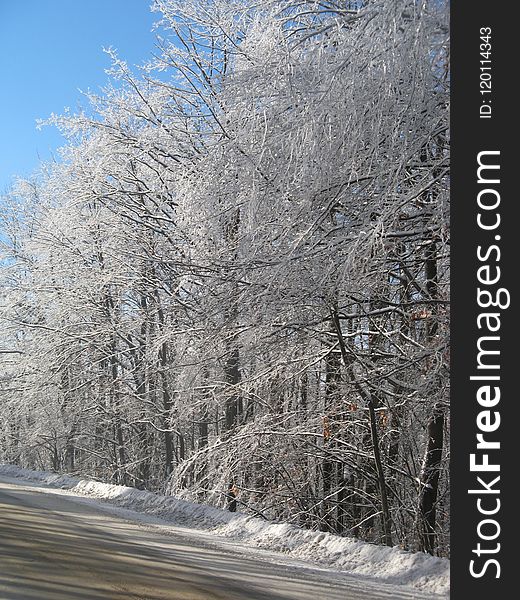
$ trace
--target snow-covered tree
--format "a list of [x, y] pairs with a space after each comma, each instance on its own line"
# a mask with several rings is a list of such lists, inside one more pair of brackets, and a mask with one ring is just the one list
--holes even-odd
[[297, 2], [286, 0], [155, 0], [154, 9], [161, 13], [159, 53], [136, 74], [112, 51], [114, 85], [101, 96], [89, 96], [89, 111], [50, 119], [69, 137], [59, 162], [12, 192], [13, 207], [4, 223], [2, 335], [15, 351], [2, 369], [3, 412], [2, 456], [28, 465], [76, 471], [127, 484], [170, 491], [190, 498], [379, 542], [446, 554], [449, 513], [446, 441], [447, 436], [449, 235], [448, 202], [448, 103], [447, 8], [444, 3], [424, 1]]

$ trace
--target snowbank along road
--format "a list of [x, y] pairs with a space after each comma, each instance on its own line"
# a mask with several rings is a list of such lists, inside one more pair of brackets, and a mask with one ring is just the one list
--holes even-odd
[[30, 484], [0, 478], [0, 600], [157, 600], [161, 599], [182, 600], [278, 600], [323, 600], [420, 599], [433, 597], [408, 589], [377, 583], [367, 578], [345, 576], [340, 580], [328, 577], [327, 572], [272, 563], [243, 553], [213, 548], [172, 529], [170, 536], [163, 534], [152, 527], [129, 521], [96, 503], [89, 503]]

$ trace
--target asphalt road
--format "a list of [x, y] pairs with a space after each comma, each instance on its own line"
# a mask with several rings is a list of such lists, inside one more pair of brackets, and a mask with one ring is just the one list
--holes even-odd
[[250, 556], [243, 552], [213, 547], [183, 534], [166, 535], [96, 506], [28, 484], [20, 484], [8, 479], [0, 479], [0, 600], [233, 600], [414, 600], [431, 597], [397, 586], [382, 585], [368, 578], [338, 577], [310, 568], [306, 570]]

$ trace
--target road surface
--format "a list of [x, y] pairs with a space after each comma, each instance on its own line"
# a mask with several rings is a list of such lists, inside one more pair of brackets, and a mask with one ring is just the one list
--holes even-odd
[[396, 586], [383, 585], [367, 578], [336, 576], [325, 571], [292, 567], [288, 564], [276, 564], [240, 550], [234, 551], [201, 543], [199, 538], [173, 533], [167, 535], [103, 508], [94, 502], [89, 503], [30, 484], [0, 478], [0, 600], [339, 600], [414, 600], [433, 597]]

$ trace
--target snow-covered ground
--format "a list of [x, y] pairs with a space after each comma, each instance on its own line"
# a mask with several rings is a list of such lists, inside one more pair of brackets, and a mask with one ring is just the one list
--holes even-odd
[[387, 583], [410, 586], [427, 593], [437, 594], [443, 597], [449, 597], [449, 561], [421, 553], [412, 553], [325, 533], [306, 530], [288, 524], [267, 522], [257, 518], [179, 499], [121, 486], [74, 478], [66, 475], [26, 470], [10, 465], [0, 464], [0, 475], [40, 483], [65, 490], [75, 495], [102, 500], [118, 507], [138, 512], [178, 526], [207, 532], [253, 546], [283, 553], [293, 558], [311, 562], [318, 566], [345, 573], [376, 577]]

